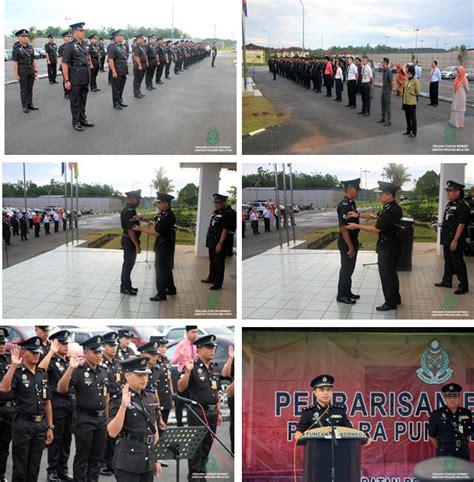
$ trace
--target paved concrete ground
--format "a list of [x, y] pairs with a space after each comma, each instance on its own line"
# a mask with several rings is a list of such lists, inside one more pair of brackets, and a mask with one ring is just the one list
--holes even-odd
[[[386, 127], [377, 123], [381, 112], [380, 101], [381, 89], [377, 87], [374, 90], [370, 117], [362, 118], [357, 113], [361, 105], [360, 95], [357, 99], [358, 109], [352, 110], [344, 107], [347, 102], [347, 91], [343, 91], [343, 103], [336, 103], [334, 89], [332, 98], [325, 97], [324, 88], [322, 94], [317, 94], [298, 85], [292, 81], [278, 76], [275, 82], [267, 69], [260, 68], [255, 71], [255, 80], [258, 88], [272, 103], [276, 111], [287, 116], [287, 120], [283, 126], [270, 128], [263, 132], [243, 139], [243, 154], [420, 154], [466, 154], [465, 145], [472, 151], [472, 140], [474, 136], [474, 109], [469, 107], [466, 113], [464, 129], [447, 129], [450, 115], [450, 103], [440, 102], [438, 107], [428, 107], [429, 99], [420, 97], [417, 108], [418, 134], [413, 140], [401, 134], [406, 130], [405, 114], [401, 107], [401, 98], [392, 96], [392, 127]], [[451, 142], [451, 135], [455, 136], [455, 145], [447, 144], [445, 137]]]
[[[54, 224], [52, 223], [50, 228], [51, 234], [47, 237], [42, 226], [39, 239], [34, 237], [34, 230], [30, 230], [28, 237], [28, 241], [21, 241], [20, 236], [12, 236], [11, 241], [12, 245], [7, 247], [3, 243], [3, 269], [54, 249], [59, 246], [65, 244], [66, 240], [66, 232], [62, 230], [62, 223], [60, 223], [60, 233], [54, 233]], [[88, 216], [83, 216], [79, 218], [79, 237], [92, 232], [109, 229], [115, 229], [120, 227], [119, 213]], [[72, 231], [68, 229], [68, 241], [72, 242]], [[74, 228], [74, 237], [76, 232]]]
[[[95, 128], [89, 128], [82, 132], [73, 131], [71, 123], [70, 103], [63, 98], [61, 83], [50, 85], [47, 79], [39, 79], [34, 85], [34, 102], [40, 110], [24, 114], [21, 109], [18, 83], [5, 86], [5, 154], [75, 154], [182, 154], [236, 154], [236, 72], [235, 57], [223, 53], [218, 58], [215, 69], [210, 67], [210, 59], [205, 59], [178, 75], [174, 75], [153, 91], [146, 91], [143, 83], [142, 91], [146, 96], [145, 100], [133, 98], [133, 73], [128, 76], [124, 94], [124, 101], [129, 107], [121, 111], [113, 110], [111, 88], [107, 82], [107, 72], [98, 74], [98, 86], [102, 91], [95, 93], [89, 92], [86, 110], [89, 121], [95, 124]], [[216, 145], [209, 145], [207, 139], [210, 128], [216, 128], [221, 141]]]
[[[401, 298], [403, 303], [396, 311], [378, 312], [375, 308], [383, 303], [384, 299], [377, 266], [377, 256], [375, 252], [367, 251], [359, 252], [355, 271], [352, 277], [352, 291], [362, 297], [353, 306], [336, 302], [337, 288], [340, 265], [340, 255], [338, 251], [330, 250], [289, 249], [285, 246], [281, 249], [277, 247], [243, 261], [243, 318], [248, 319], [404, 319], [472, 319], [474, 303], [474, 292], [459, 296], [453, 294], [454, 289], [434, 287], [433, 283], [441, 280], [443, 269], [443, 258], [437, 254], [433, 243], [416, 243], [413, 255], [413, 271], [399, 272]], [[465, 258], [471, 280], [474, 275], [474, 258]], [[452, 286], [457, 287], [458, 281], [454, 278]]]
[[[233, 469], [226, 464], [234, 465], [229, 454], [219, 445], [219, 449], [225, 462], [220, 458], [214, 445], [211, 451], [210, 466], [209, 472], [216, 474], [215, 478], [232, 481], [234, 480], [234, 476]], [[167, 461], [169, 466], [163, 469], [163, 474], [158, 478], [154, 477], [156, 481], [176, 481], [176, 465], [174, 461]], [[217, 434], [224, 444], [230, 448], [229, 425], [229, 421], [224, 421], [222, 425], [218, 427]], [[47, 451], [45, 450], [42, 457], [41, 464], [40, 475], [37, 482], [47, 482], [46, 476], [47, 462]], [[188, 466], [187, 461], [181, 461], [180, 466], [180, 480], [187, 480]], [[7, 462], [7, 471], [6, 476], [8, 480], [11, 480], [12, 461], [10, 455]], [[75, 451], [74, 436], [71, 451], [72, 455], [69, 462], [69, 467], [70, 473], [72, 476], [72, 470], [73, 458]], [[115, 477], [109, 477], [99, 476], [99, 482], [111, 482], [116, 480]]]

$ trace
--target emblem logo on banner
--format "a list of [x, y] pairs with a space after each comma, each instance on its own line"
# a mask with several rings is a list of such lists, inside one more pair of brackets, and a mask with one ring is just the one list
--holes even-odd
[[449, 366], [449, 357], [446, 351], [444, 351], [440, 341], [434, 338], [429, 344], [427, 349], [423, 354], [421, 358], [421, 367], [417, 371], [418, 378], [424, 382], [431, 385], [436, 385], [443, 384], [452, 377], [453, 371]]

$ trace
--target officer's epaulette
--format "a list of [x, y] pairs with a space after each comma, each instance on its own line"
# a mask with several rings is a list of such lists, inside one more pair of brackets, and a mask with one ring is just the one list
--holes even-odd
[[316, 404], [314, 404], [309, 406], [308, 406], [302, 409], [302, 411], [306, 411], [316, 407]]

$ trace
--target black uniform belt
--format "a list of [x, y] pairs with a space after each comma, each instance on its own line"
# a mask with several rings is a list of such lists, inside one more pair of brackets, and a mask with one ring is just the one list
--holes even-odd
[[65, 394], [54, 391], [52, 394], [53, 398], [61, 399], [66, 400], [74, 400], [75, 396], [72, 394]]
[[217, 409], [217, 404], [212, 404], [214, 405], [210, 405], [204, 406], [204, 409], [207, 411], [216, 411]]
[[8, 401], [6, 402], [0, 402], [0, 408], [3, 407], [14, 407], [15, 405], [14, 401]]
[[120, 433], [120, 438], [131, 441], [143, 443], [149, 445], [155, 444], [154, 443], [154, 435], [152, 435], [142, 436], [129, 433], [122, 433], [121, 435]]
[[74, 63], [70, 64], [73, 66], [77, 66], [88, 67], [88, 64], [80, 63]]
[[23, 413], [18, 413], [18, 417], [25, 419], [32, 422], [39, 423], [44, 419], [44, 415], [31, 415]]
[[89, 415], [97, 417], [101, 417], [105, 415], [106, 412], [105, 409], [101, 410], [93, 410], [85, 409], [80, 407], [77, 409], [81, 412], [87, 413]]

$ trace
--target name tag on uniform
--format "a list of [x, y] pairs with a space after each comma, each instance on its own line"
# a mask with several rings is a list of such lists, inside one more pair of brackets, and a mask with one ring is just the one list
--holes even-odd
[[211, 388], [213, 389], [217, 389], [217, 384], [215, 380], [214, 379], [211, 383]]

